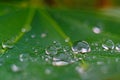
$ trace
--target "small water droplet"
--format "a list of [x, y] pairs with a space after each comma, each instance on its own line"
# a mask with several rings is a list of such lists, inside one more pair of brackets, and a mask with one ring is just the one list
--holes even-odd
[[102, 44], [102, 48], [104, 48], [106, 50], [110, 50], [114, 49], [114, 44], [112, 40], [107, 40]]
[[93, 29], [92, 29], [95, 34], [100, 34], [101, 33], [101, 29], [98, 27], [93, 27]]
[[29, 25], [25, 25], [21, 30], [21, 32], [25, 33], [26, 32], [30, 31], [31, 30], [31, 26]]
[[56, 55], [57, 53], [57, 48], [54, 46], [50, 46], [45, 49], [46, 54], [51, 55]]
[[66, 38], [65, 41], [65, 42], [69, 42], [70, 40], [70, 38]]
[[89, 44], [85, 41], [78, 41], [74, 43], [72, 47], [72, 51], [76, 53], [84, 53], [92, 51], [91, 50]]
[[78, 66], [75, 68], [78, 73], [80, 74], [84, 74], [85, 72], [85, 71], [84, 67], [78, 67]]
[[2, 43], [2, 47], [3, 49], [7, 48], [11, 49], [9, 48], [13, 48], [13, 42], [8, 40], [9, 41], [3, 42]]
[[20, 54], [19, 57], [19, 59], [21, 62], [28, 61], [30, 57], [28, 54]]
[[45, 74], [49, 75], [50, 73], [51, 75], [51, 70], [47, 68], [45, 71]]
[[64, 66], [70, 64], [68, 62], [62, 61], [53, 61], [52, 64], [54, 66]]
[[21, 31], [22, 32], [26, 32], [26, 28], [22, 28]]
[[32, 33], [31, 38], [35, 38], [36, 36], [37, 35], [33, 34]]
[[115, 48], [119, 53], [120, 51], [120, 44], [119, 43], [115, 45], [117, 46]]
[[98, 61], [97, 64], [97, 65], [101, 65], [105, 62]]
[[45, 38], [47, 35], [47, 33], [42, 33], [41, 36], [41, 38]]
[[14, 72], [19, 72], [20, 70], [20, 69], [17, 65], [13, 64], [11, 67], [11, 70]]

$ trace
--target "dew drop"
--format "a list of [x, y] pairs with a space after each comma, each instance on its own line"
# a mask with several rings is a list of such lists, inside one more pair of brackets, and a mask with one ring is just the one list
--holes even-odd
[[93, 29], [92, 29], [95, 34], [100, 34], [101, 33], [101, 29], [98, 27], [93, 27]]
[[120, 51], [120, 44], [119, 43], [115, 45], [117, 46], [115, 48], [119, 53]]
[[33, 34], [32, 33], [31, 38], [35, 38], [37, 36]]
[[72, 51], [76, 53], [84, 53], [92, 51], [91, 50], [89, 44], [85, 41], [78, 41], [74, 43], [72, 47]]
[[26, 28], [22, 28], [21, 31], [22, 32], [26, 32]]
[[106, 50], [110, 50], [114, 49], [114, 44], [112, 40], [107, 40], [102, 44], [102, 48]]
[[19, 57], [19, 59], [21, 62], [28, 61], [30, 57], [28, 54], [20, 54]]
[[57, 48], [54, 46], [50, 46], [45, 49], [46, 54], [51, 55], [56, 55], [57, 53]]
[[11, 49], [9, 48], [13, 48], [13, 44], [11, 40], [10, 42], [9, 40], [5, 42], [2, 42], [2, 47], [3, 49], [7, 48]]
[[30, 31], [31, 30], [31, 26], [29, 25], [25, 25], [21, 30], [21, 32], [25, 33], [26, 32]]
[[47, 68], [45, 71], [45, 74], [49, 75], [50, 73], [51, 75], [51, 70]]
[[85, 72], [85, 71], [84, 67], [78, 67], [78, 66], [75, 68], [78, 73], [80, 74], [84, 74]]
[[65, 41], [65, 42], [69, 42], [70, 40], [70, 38], [66, 38]]
[[54, 66], [64, 66], [70, 64], [68, 62], [62, 61], [53, 61], [52, 64]]
[[13, 64], [11, 67], [11, 70], [14, 72], [19, 72], [20, 70], [20, 69], [17, 65]]
[[44, 38], [48, 35], [46, 33], [42, 33], [41, 36], [41, 38]]

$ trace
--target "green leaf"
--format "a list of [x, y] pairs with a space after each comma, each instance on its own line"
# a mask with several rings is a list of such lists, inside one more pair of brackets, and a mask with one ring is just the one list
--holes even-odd
[[[107, 12], [103, 11], [94, 11], [66, 9], [41, 7], [36, 3], [27, 2], [19, 3], [21, 2], [16, 2], [16, 4], [10, 3], [11, 4], [5, 3], [1, 3], [0, 6], [0, 45], [1, 43], [0, 52], [1, 53], [0, 60], [0, 80], [34, 80], [89, 80], [111, 80], [116, 79], [114, 80], [120, 79], [119, 75], [120, 73], [120, 52], [116, 51], [115, 49], [113, 50], [104, 51], [104, 50], [101, 45], [105, 42], [103, 41], [107, 39], [113, 40], [114, 44], [119, 43], [120, 40], [119, 35], [120, 33], [119, 28], [120, 22], [119, 24], [119, 19], [118, 17], [114, 17], [114, 21], [112, 18], [111, 20], [111, 15], [105, 14]], [[50, 46], [53, 42], [54, 41], [60, 42], [62, 47], [67, 46], [71, 47], [74, 42], [79, 40], [88, 42], [91, 48], [91, 52], [83, 54], [74, 55], [74, 57], [81, 58], [81, 60], [72, 63], [64, 66], [54, 66], [51, 61], [47, 62], [44, 58], [46, 56], [45, 49]], [[102, 31], [100, 34], [96, 34], [91, 30], [95, 27], [99, 27], [99, 25]], [[9, 45], [13, 45], [13, 48], [5, 47], [4, 49], [3, 45], [7, 44], [9, 41]], [[70, 41], [69, 42], [65, 42], [69, 37]], [[98, 44], [98, 46], [92, 45], [96, 43]], [[71, 53], [74, 54], [74, 52]]]

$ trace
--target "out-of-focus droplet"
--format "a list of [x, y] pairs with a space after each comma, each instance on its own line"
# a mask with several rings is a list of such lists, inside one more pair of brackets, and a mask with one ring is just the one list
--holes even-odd
[[13, 64], [11, 67], [11, 70], [14, 72], [19, 72], [20, 70], [20, 69], [17, 65]]
[[51, 75], [51, 70], [47, 68], [46, 70], [45, 68], [45, 74], [49, 75], [50, 73]]
[[70, 40], [70, 38], [66, 38], [65, 41], [65, 42], [69, 42]]
[[47, 33], [42, 33], [41, 36], [41, 38], [45, 38], [47, 35]]
[[91, 49], [89, 45], [86, 41], [78, 41], [74, 43], [72, 47], [72, 51], [76, 53], [86, 53], [91, 51]]
[[101, 29], [98, 27], [93, 27], [93, 29], [92, 29], [95, 34], [100, 34], [101, 33]]
[[107, 40], [102, 44], [102, 48], [104, 48], [106, 50], [110, 50], [114, 49], [114, 42], [111, 40]]
[[31, 38], [35, 38], [36, 36], [37, 35], [33, 34], [32, 33]]
[[64, 66], [70, 64], [68, 62], [62, 61], [53, 61], [52, 64], [54, 66]]

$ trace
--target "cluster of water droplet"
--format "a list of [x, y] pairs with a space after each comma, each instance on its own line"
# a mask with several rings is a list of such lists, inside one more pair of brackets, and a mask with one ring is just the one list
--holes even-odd
[[76, 56], [75, 57], [76, 53], [78, 54], [79, 53], [85, 53], [90, 52], [90, 48], [89, 44], [85, 41], [79, 41], [73, 44], [72, 48], [69, 46], [62, 46], [61, 43], [54, 41], [52, 45], [49, 46], [45, 49], [46, 55], [45, 59], [46, 61], [51, 63], [51, 61], [53, 65], [57, 66], [61, 66], [73, 63], [74, 62], [81, 60], [81, 57], [80, 56]]

